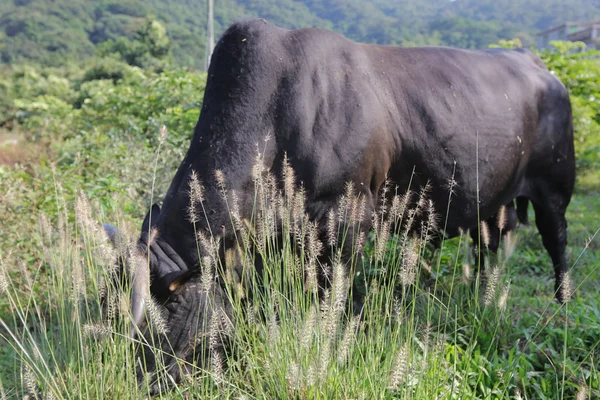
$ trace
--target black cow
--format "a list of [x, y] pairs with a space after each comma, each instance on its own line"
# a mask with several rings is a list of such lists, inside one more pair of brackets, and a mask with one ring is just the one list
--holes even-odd
[[[482, 51], [461, 50], [441, 47], [411, 48], [357, 44], [337, 34], [319, 29], [284, 30], [261, 19], [232, 24], [216, 45], [209, 69], [202, 110], [188, 151], [173, 180], [160, 210], [155, 206], [147, 218], [140, 241], [142, 250], [149, 249], [152, 287], [138, 282], [134, 307], [136, 319], [141, 319], [143, 308], [138, 305], [148, 293], [165, 297], [171, 350], [185, 359], [191, 338], [195, 333], [193, 314], [210, 302], [195, 291], [176, 291], [168, 298], [170, 291], [184, 283], [189, 271], [198, 268], [200, 256], [194, 230], [209, 232], [209, 226], [224, 234], [223, 243], [227, 244], [234, 232], [213, 171], [221, 170], [229, 187], [238, 193], [241, 217], [248, 217], [253, 203], [253, 167], [258, 143], [271, 134], [264, 148], [264, 163], [276, 176], [280, 176], [285, 154], [307, 192], [307, 212], [316, 221], [322, 221], [350, 181], [372, 210], [378, 203], [380, 189], [387, 177], [402, 190], [431, 185], [430, 196], [439, 215], [447, 216], [446, 235], [458, 235], [459, 227], [472, 228], [498, 211], [499, 207], [518, 197], [528, 198], [534, 206], [538, 229], [554, 265], [556, 298], [562, 302], [560, 287], [567, 268], [565, 249], [567, 242], [565, 212], [573, 191], [575, 171], [571, 107], [567, 90], [531, 51], [494, 49]], [[202, 216], [194, 228], [189, 221], [190, 181], [192, 170], [199, 174], [204, 187]], [[228, 307], [221, 287], [213, 288], [211, 310]], [[457, 183], [448, 213], [448, 181], [453, 178]], [[154, 226], [159, 234], [148, 244], [147, 230]]]

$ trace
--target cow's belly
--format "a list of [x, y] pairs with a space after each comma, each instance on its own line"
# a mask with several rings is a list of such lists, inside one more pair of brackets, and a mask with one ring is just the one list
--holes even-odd
[[[407, 152], [405, 157], [400, 156], [390, 169], [389, 178], [398, 185], [400, 194], [409, 189], [416, 193], [426, 185], [430, 186], [428, 199], [432, 200], [442, 226], [446, 225], [448, 233], [457, 234], [459, 228], [468, 229], [475, 227], [479, 221], [487, 219], [497, 212], [500, 207], [516, 197], [520, 192], [524, 184], [527, 155], [518, 145], [513, 145], [512, 140], [499, 141], [496, 134], [495, 146], [482, 149], [478, 149], [470, 138], [459, 138], [454, 142], [448, 142], [445, 150], [434, 152], [426, 146]], [[485, 144], [485, 135], [482, 140]]]

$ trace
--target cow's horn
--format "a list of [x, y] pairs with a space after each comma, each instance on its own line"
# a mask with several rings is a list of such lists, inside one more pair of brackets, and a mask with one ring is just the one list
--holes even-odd
[[149, 281], [149, 270], [146, 258], [139, 256], [134, 258], [135, 259], [131, 275], [132, 279], [131, 308], [132, 316], [133, 320], [130, 332], [132, 338], [134, 337], [138, 327], [141, 323], [145, 314], [146, 303], [150, 300]]
[[112, 244], [116, 246], [117, 245], [117, 241], [120, 237], [120, 233], [119, 229], [115, 226], [110, 224], [104, 223], [102, 226], [109, 239], [112, 243]]
[[[110, 224], [104, 223], [102, 226], [108, 238], [117, 252], [119, 257], [125, 257], [127, 250], [127, 239], [125, 235], [120, 231], [118, 227]], [[123, 262], [122, 258], [119, 262]]]
[[[131, 262], [125, 263], [130, 271], [128, 275], [131, 279], [132, 284], [131, 299], [131, 310], [133, 319], [130, 330], [131, 337], [134, 337], [138, 327], [144, 318], [146, 303], [150, 298], [149, 285], [149, 272], [147, 264], [147, 260], [143, 257], [133, 257], [133, 266]], [[109, 239], [117, 250], [124, 250], [125, 254], [127, 249], [120, 249], [125, 242], [125, 238], [118, 228], [113, 225], [104, 223], [103, 227]]]

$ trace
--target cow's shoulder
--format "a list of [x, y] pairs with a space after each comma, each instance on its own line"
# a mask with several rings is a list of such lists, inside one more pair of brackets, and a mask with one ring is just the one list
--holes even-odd
[[238, 41], [244, 43], [251, 39], [267, 35], [275, 31], [281, 31], [285, 30], [274, 25], [263, 19], [249, 19], [247, 20], [237, 21], [231, 24], [227, 30], [225, 31], [220, 40], [222, 42]]
[[528, 67], [535, 71], [542, 71], [547, 72], [548, 70], [542, 59], [532, 51], [528, 49], [522, 48], [511, 49], [493, 48], [494, 49], [479, 50], [483, 53], [495, 57], [498, 62], [505, 62], [517, 66]]
[[523, 48], [518, 48], [514, 50], [514, 51], [521, 54], [525, 57], [527, 58], [536, 65], [544, 70], [547, 70], [547, 67], [541, 58], [531, 50]]
[[252, 60], [257, 61], [264, 59], [266, 54], [272, 52], [273, 48], [278, 48], [282, 35], [289, 31], [269, 23], [263, 19], [252, 19], [233, 23], [223, 34], [217, 43], [214, 50], [213, 57], [221, 63], [225, 60], [232, 57], [241, 62]]

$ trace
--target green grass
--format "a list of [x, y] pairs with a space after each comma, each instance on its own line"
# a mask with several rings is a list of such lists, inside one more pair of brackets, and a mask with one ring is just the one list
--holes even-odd
[[[241, 241], [261, 243], [261, 255], [267, 260], [263, 286], [249, 308], [235, 299], [234, 328], [228, 330], [234, 344], [227, 355], [211, 354], [211, 362], [195, 370], [195, 375], [167, 392], [162, 397], [219, 398], [520, 398], [537, 399], [590, 398], [600, 397], [600, 291], [596, 290], [600, 274], [600, 220], [600, 190], [588, 187], [576, 193], [568, 210], [571, 277], [575, 290], [574, 298], [562, 308], [553, 301], [553, 270], [535, 227], [519, 227], [516, 251], [509, 258], [499, 257], [484, 279], [465, 277], [471, 254], [466, 236], [446, 241], [442, 249], [432, 255], [422, 241], [401, 243], [406, 232], [396, 232], [397, 244], [380, 227], [367, 247], [363, 264], [352, 267], [350, 276], [337, 267], [332, 270], [333, 283], [329, 296], [316, 298], [309, 284], [304, 291], [302, 270], [309, 272], [315, 263], [308, 221], [298, 221], [303, 230], [304, 255], [294, 265], [293, 228], [277, 252], [267, 229], [245, 230]], [[0, 285], [2, 391], [7, 397], [38, 396], [46, 398], [145, 398], [149, 387], [135, 383], [135, 353], [128, 337], [127, 294], [121, 294], [108, 284], [113, 256], [95, 220], [111, 220], [127, 225], [120, 213], [104, 214], [100, 206], [92, 207], [83, 197], [73, 205], [77, 221], [58, 219], [51, 234], [48, 221], [29, 227], [28, 235], [38, 252], [39, 262], [28, 264], [4, 250], [0, 259], [5, 286]], [[352, 280], [365, 295], [363, 316], [360, 321], [347, 314], [345, 306]], [[110, 293], [113, 309], [102, 311], [98, 293]], [[257, 187], [258, 200], [276, 195]], [[353, 211], [350, 203], [339, 211], [349, 215]], [[281, 215], [293, 221], [291, 206]], [[410, 264], [411, 254], [426, 263]], [[67, 206], [58, 199], [56, 209], [63, 210]], [[267, 219], [258, 217], [255, 222], [259, 228]]]

